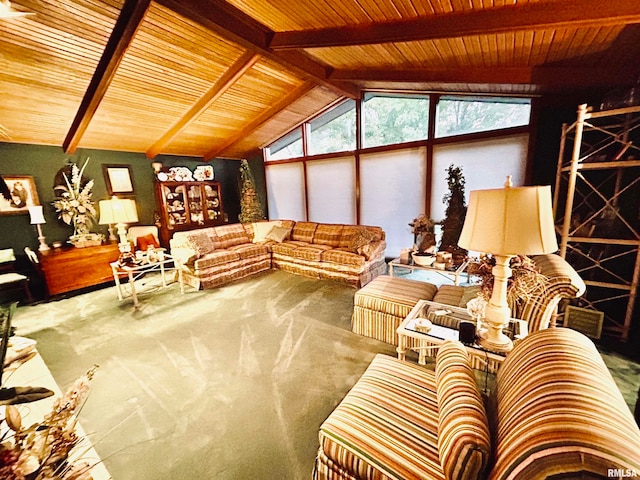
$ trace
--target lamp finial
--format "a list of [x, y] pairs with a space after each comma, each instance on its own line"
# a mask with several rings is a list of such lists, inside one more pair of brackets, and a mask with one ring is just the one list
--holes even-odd
[[506, 180], [504, 186], [505, 188], [509, 188], [513, 186], [512, 181], [512, 177], [511, 175], [507, 175]]

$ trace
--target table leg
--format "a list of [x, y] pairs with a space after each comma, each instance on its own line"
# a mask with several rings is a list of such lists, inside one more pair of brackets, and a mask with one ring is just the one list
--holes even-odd
[[118, 298], [121, 302], [123, 299], [123, 297], [121, 288], [120, 279], [115, 267], [112, 266], [112, 272], [114, 279], [114, 281]]
[[181, 294], [184, 294], [184, 288], [183, 273], [181, 268], [178, 264], [178, 279], [180, 287]]
[[403, 360], [405, 360], [406, 356], [407, 345], [406, 342], [406, 338], [403, 334], [398, 334], [398, 346], [396, 350], [398, 355], [398, 359]]
[[389, 273], [390, 277], [394, 277], [394, 266], [390, 264], [389, 265]]
[[426, 365], [427, 347], [426, 343], [425, 343], [421, 341], [419, 343], [418, 355], [419, 353], [418, 362], [421, 365]]
[[135, 288], [135, 283], [134, 276], [132, 271], [131, 270], [128, 274], [129, 282], [131, 290], [131, 292], [134, 304], [134, 308], [137, 308], [139, 302], [137, 296]]
[[165, 276], [165, 272], [164, 261], [161, 261], [160, 264], [161, 274], [163, 288], [167, 286]]

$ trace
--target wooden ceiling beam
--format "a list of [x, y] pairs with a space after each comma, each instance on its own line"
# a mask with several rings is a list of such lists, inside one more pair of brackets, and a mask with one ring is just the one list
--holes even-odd
[[69, 154], [75, 152], [99, 105], [107, 91], [125, 54], [135, 35], [149, 7], [151, 0], [125, 0], [124, 4], [101, 57], [70, 128], [63, 143], [63, 150]]
[[306, 81], [283, 97], [277, 102], [268, 108], [246, 125], [239, 131], [208, 152], [203, 157], [205, 161], [209, 161], [234, 144], [247, 136], [259, 128], [275, 115], [279, 113], [292, 103], [305, 95], [317, 85], [311, 81]]
[[330, 68], [315, 61], [303, 53], [294, 51], [288, 52], [274, 52], [268, 47], [274, 33], [269, 29], [232, 5], [222, 0], [155, 0], [160, 4], [238, 44], [246, 49], [250, 49], [266, 58], [276, 62], [287, 70], [305, 79], [311, 79], [337, 93], [354, 99], [359, 97], [359, 89], [354, 85], [344, 82], [333, 82], [328, 80]]
[[418, 70], [335, 70], [330, 77], [334, 80], [357, 82], [421, 83], [457, 83], [480, 84], [529, 84], [554, 87], [576, 85], [576, 78], [580, 78], [581, 86], [597, 86], [618, 85], [628, 83], [633, 84], [639, 72], [626, 69], [584, 67], [572, 66], [542, 66], [540, 67], [495, 67], [487, 68], [483, 67], [439, 70], [422, 69]]
[[603, 2], [599, 0], [574, 0], [566, 1], [540, 2], [462, 12], [449, 13], [408, 20], [374, 23], [344, 27], [337, 27], [297, 31], [275, 32], [269, 46], [273, 50], [318, 48], [429, 40], [547, 28], [603, 26], [634, 24], [640, 23], [640, 3], [636, 0], [620, 0], [613, 2]]
[[199, 100], [180, 118], [148, 149], [146, 153], [147, 158], [154, 159], [171, 140], [201, 115], [219, 98], [241, 78], [260, 59], [260, 55], [249, 50], [239, 57], [230, 68], [225, 71], [225, 72]]

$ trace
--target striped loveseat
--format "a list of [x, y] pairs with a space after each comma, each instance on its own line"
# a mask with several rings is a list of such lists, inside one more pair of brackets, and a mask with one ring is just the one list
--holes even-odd
[[357, 287], [363, 286], [386, 270], [384, 254], [386, 245], [384, 232], [380, 227], [331, 224], [278, 220], [211, 227], [175, 233], [170, 242], [172, 256], [177, 260], [183, 272], [183, 280], [195, 288], [209, 289], [266, 270], [274, 268], [315, 278], [335, 279], [344, 281]]
[[640, 476], [640, 432], [626, 403], [593, 343], [581, 333], [564, 328], [539, 330], [527, 337], [509, 353], [498, 373], [494, 390], [485, 402], [481, 396], [464, 347], [459, 342], [445, 342], [438, 352], [435, 371], [379, 354], [352, 389], [320, 427], [320, 445], [314, 471], [314, 479], [390, 479], [401, 480], [424, 479], [478, 479], [501, 480], [625, 478]]

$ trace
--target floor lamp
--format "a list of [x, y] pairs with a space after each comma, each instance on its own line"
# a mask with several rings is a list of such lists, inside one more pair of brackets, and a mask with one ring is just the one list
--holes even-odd
[[511, 258], [519, 254], [528, 255], [550, 253], [558, 250], [553, 218], [550, 186], [512, 187], [510, 175], [503, 189], [479, 190], [470, 192], [469, 204], [460, 238], [458, 243], [460, 247], [470, 250], [493, 254], [497, 264], [493, 267], [494, 284], [491, 297], [485, 311], [485, 318], [488, 328], [481, 335], [479, 342], [486, 349], [499, 352], [509, 351], [513, 346], [512, 341], [501, 330], [509, 323], [511, 312], [507, 302], [507, 283], [512, 273], [509, 266]]
[[130, 253], [131, 248], [126, 236], [127, 232], [126, 225], [130, 223], [134, 223], [138, 222], [137, 210], [135, 201], [131, 199], [120, 199], [115, 196], [107, 200], [101, 200], [99, 203], [100, 216], [99, 223], [105, 225], [116, 225], [119, 238], [119, 249], [121, 253], [120, 257], [122, 258], [124, 254]]

